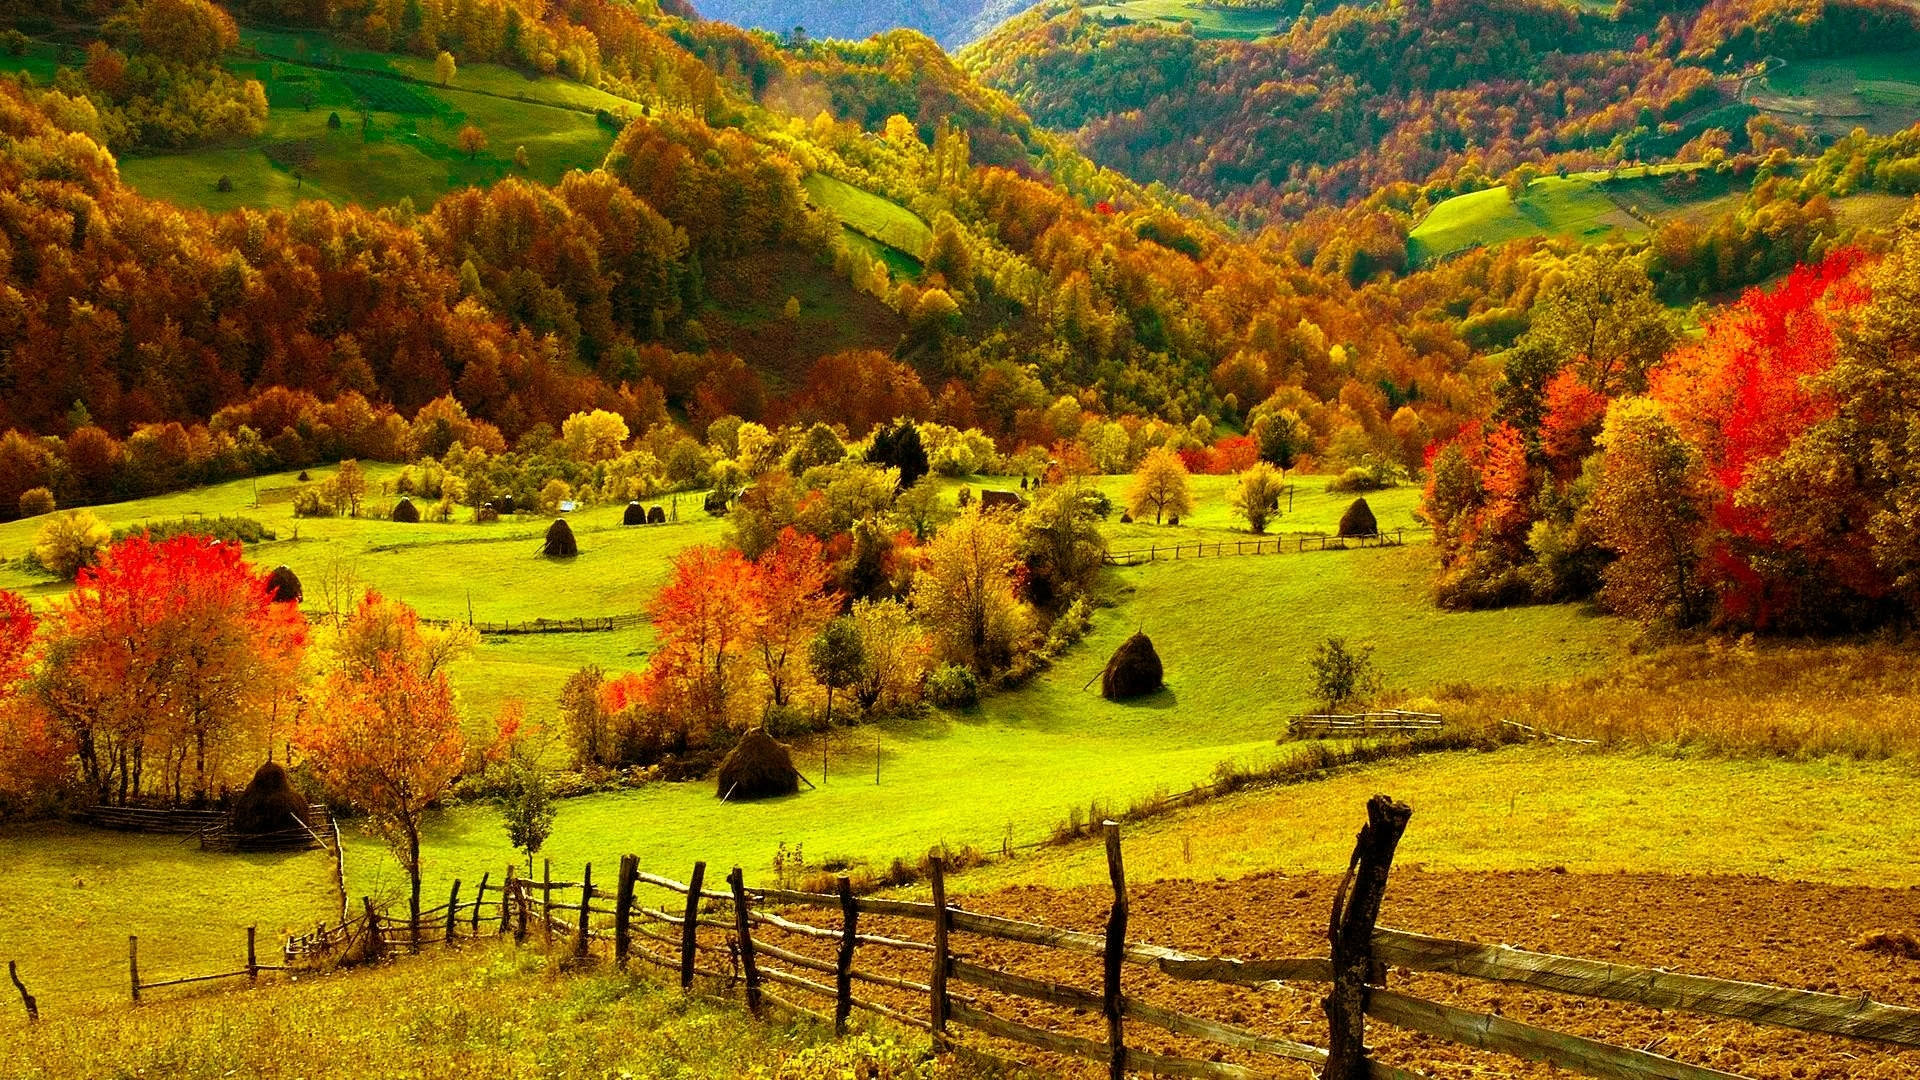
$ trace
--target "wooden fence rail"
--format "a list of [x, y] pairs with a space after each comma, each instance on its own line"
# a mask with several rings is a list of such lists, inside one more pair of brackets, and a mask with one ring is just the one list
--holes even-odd
[[[1383, 978], [1390, 967], [1920, 1049], [1920, 1011], [1857, 998], [1690, 975], [1429, 936], [1376, 925], [1397, 844], [1412, 811], [1384, 797], [1374, 797], [1329, 926], [1329, 955], [1246, 959], [1207, 956], [1129, 939], [1125, 867], [1117, 824], [1103, 822], [1112, 898], [1101, 931], [1087, 931], [965, 910], [946, 897], [944, 861], [930, 860], [934, 902], [855, 896], [844, 876], [831, 894], [748, 885], [740, 867], [730, 870], [724, 893], [705, 888], [706, 864], [696, 864], [687, 882], [640, 870], [636, 856], [623, 856], [613, 888], [595, 887], [591, 864], [575, 882], [520, 876], [511, 865], [501, 881], [484, 874], [469, 898], [457, 881], [445, 902], [413, 919], [363, 903], [365, 914], [287, 940], [287, 963], [368, 947], [369, 951], [491, 933], [524, 941], [532, 928], [582, 957], [604, 941], [616, 963], [640, 962], [659, 968], [691, 989], [699, 977], [740, 991], [755, 1014], [770, 1005], [814, 1016], [843, 1030], [855, 1009], [931, 1033], [941, 1048], [957, 1046], [956, 1030], [1104, 1064], [1108, 1072], [1241, 1080], [1284, 1075], [1304, 1062], [1328, 1080], [1413, 1080], [1417, 1074], [1374, 1060], [1365, 1032], [1370, 1021], [1497, 1053], [1533, 1059], [1604, 1080], [1742, 1080], [1733, 1074], [1389, 990]], [[1147, 1001], [1129, 971], [1141, 967], [1178, 980], [1264, 990], [1286, 983], [1325, 984], [1326, 1048]], [[970, 937], [1099, 960], [1097, 986], [1054, 981], [989, 965], [971, 955], [962, 940]], [[247, 971], [142, 983], [130, 940], [133, 990], [267, 970], [250, 960]], [[1057, 1029], [1031, 1006], [1010, 1012], [1009, 1002], [1027, 1002], [1061, 1011]], [[928, 936], [902, 936], [899, 922], [928, 924]], [[801, 918], [806, 909], [833, 914], [818, 926]], [[1186, 1041], [1142, 1050], [1144, 1037]]]
[[1393, 530], [1355, 536], [1309, 535], [1262, 537], [1230, 541], [1198, 541], [1191, 543], [1178, 542], [1171, 545], [1152, 544], [1149, 548], [1106, 553], [1105, 564], [1116, 566], [1138, 566], [1160, 561], [1188, 559], [1282, 554], [1290, 548], [1296, 554], [1311, 550], [1343, 550], [1349, 547], [1376, 547], [1405, 546], [1404, 527]]
[[1352, 714], [1310, 714], [1294, 716], [1289, 723], [1289, 734], [1300, 737], [1355, 736], [1380, 733], [1399, 734], [1429, 732], [1444, 729], [1444, 718], [1440, 714], [1399, 710], [1376, 710]]

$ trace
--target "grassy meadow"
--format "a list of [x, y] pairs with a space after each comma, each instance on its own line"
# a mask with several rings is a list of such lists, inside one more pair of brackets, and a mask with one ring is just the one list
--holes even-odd
[[[295, 1080], [351, 1080], [371, 1076], [464, 1080], [478, 1074], [508, 1080], [732, 1078], [742, 1076], [892, 1075], [923, 1058], [927, 1048], [890, 1034], [833, 1044], [831, 1030], [811, 1023], [754, 1020], [736, 1006], [687, 997], [650, 974], [618, 974], [604, 967], [581, 971], [530, 950], [488, 944], [351, 972], [266, 981], [260, 988], [215, 995], [202, 990], [160, 991], [143, 1007], [82, 1016], [50, 1012], [43, 1024], [12, 1031], [6, 1075], [19, 1079], [162, 1076], [175, 1080], [208, 1080], [238, 1076]], [[938, 1076], [972, 1076], [959, 1063], [944, 1063]]]
[[1920, 114], [1920, 50], [1827, 58], [1798, 59], [1778, 66], [1754, 83], [1746, 95], [1753, 105], [1792, 123], [1808, 126], [1825, 136], [1838, 138], [1860, 127], [1875, 135], [1889, 134], [1911, 125]]
[[1273, 34], [1289, 25], [1299, 12], [1298, 4], [1286, 10], [1272, 9], [1240, 9], [1216, 6], [1193, 0], [1115, 0], [1115, 2], [1088, 4], [1083, 9], [1090, 16], [1107, 20], [1189, 26], [1196, 37], [1250, 40]]
[[906, 255], [917, 262], [925, 257], [933, 234], [927, 223], [903, 206], [823, 173], [815, 172], [807, 175], [801, 184], [811, 202], [834, 212], [848, 229], [877, 243]]

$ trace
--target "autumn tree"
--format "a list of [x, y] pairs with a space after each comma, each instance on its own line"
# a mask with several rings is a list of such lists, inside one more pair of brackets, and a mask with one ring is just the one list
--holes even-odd
[[1242, 473], [1231, 497], [1233, 506], [1247, 521], [1250, 532], [1264, 534], [1270, 519], [1278, 510], [1280, 499], [1286, 490], [1280, 474], [1273, 466], [1263, 461]]
[[457, 61], [450, 51], [442, 50], [436, 55], [434, 63], [435, 77], [439, 84], [444, 87], [450, 85], [457, 73]]
[[1193, 506], [1188, 477], [1188, 469], [1177, 454], [1163, 447], [1149, 451], [1134, 474], [1128, 497], [1129, 507], [1134, 518], [1144, 518], [1150, 510], [1157, 525], [1167, 517], [1177, 518], [1191, 513]]
[[445, 667], [449, 658], [441, 644], [423, 634], [413, 609], [369, 591], [344, 629], [299, 741], [315, 773], [335, 796], [362, 811], [389, 844], [409, 878], [409, 912], [414, 948], [419, 946], [422, 869], [420, 831], [427, 809], [445, 797], [460, 774], [468, 746]]
[[71, 779], [72, 741], [50, 721], [46, 712], [26, 690], [34, 658], [33, 648], [36, 622], [29, 604], [15, 593], [0, 591], [0, 799], [31, 804], [54, 792]]
[[1006, 665], [1031, 626], [1031, 615], [1018, 594], [1023, 569], [1017, 525], [1005, 515], [982, 512], [977, 506], [965, 511], [937, 535], [926, 548], [926, 565], [915, 581], [912, 598], [914, 611], [925, 622], [943, 657], [985, 675]]
[[928, 639], [905, 604], [892, 600], [863, 600], [855, 603], [849, 616], [857, 633], [862, 662], [853, 689], [858, 703], [867, 715], [900, 707], [915, 699], [930, 662]]
[[349, 517], [358, 517], [362, 501], [367, 494], [368, 484], [364, 472], [356, 460], [349, 459], [341, 461], [330, 483], [337, 505], [345, 509]]
[[573, 672], [563, 685], [558, 702], [564, 731], [576, 768], [614, 764], [616, 751], [609, 712], [603, 700], [602, 690], [606, 680], [601, 667], [590, 665]]
[[830, 620], [808, 647], [808, 668], [811, 675], [826, 691], [826, 707], [822, 737], [822, 779], [826, 777], [828, 745], [831, 736], [833, 716], [833, 698], [836, 691], [851, 689], [858, 685], [867, 667], [867, 658], [857, 622], [852, 617], [843, 616]]
[[34, 558], [43, 569], [64, 580], [70, 580], [82, 569], [93, 564], [111, 538], [111, 531], [88, 509], [68, 511], [50, 519], [39, 529], [34, 548]]
[[1045, 488], [1019, 517], [1019, 537], [1028, 594], [1041, 607], [1059, 608], [1087, 587], [1106, 560], [1108, 548], [1101, 521], [1099, 494], [1086, 482], [1077, 479]]
[[1656, 295], [1646, 272], [1633, 256], [1613, 249], [1597, 249], [1570, 256], [1556, 277], [1548, 281], [1534, 307], [1532, 324], [1523, 343], [1538, 343], [1561, 365], [1571, 364], [1588, 386], [1606, 397], [1645, 390], [1647, 372], [1664, 357], [1678, 337], [1676, 320]]
[[1646, 398], [1625, 398], [1612, 404], [1599, 442], [1605, 453], [1599, 484], [1589, 508], [1601, 543], [1617, 556], [1603, 571], [1604, 599], [1613, 610], [1646, 621], [1666, 621], [1683, 627], [1699, 624], [1711, 613], [1711, 594], [1701, 572], [1708, 548], [1706, 513], [1710, 498], [1697, 453], [1680, 436], [1661, 406]]
[[793, 684], [808, 647], [839, 608], [838, 598], [828, 587], [828, 569], [819, 540], [789, 528], [782, 531], [774, 546], [759, 558], [748, 586], [752, 618], [749, 630], [749, 647], [757, 656], [767, 684], [771, 707], [784, 708], [789, 702]]
[[677, 720], [684, 738], [701, 737], [757, 719], [759, 711], [752, 700], [753, 638], [756, 616], [756, 567], [734, 551], [700, 546], [688, 549], [676, 559], [671, 576], [654, 600], [651, 617], [658, 643], [647, 672], [650, 699], [660, 711]]
[[456, 144], [461, 151], [468, 153], [470, 160], [475, 160], [479, 152], [486, 149], [489, 143], [488, 137], [484, 131], [474, 124], [468, 123], [458, 130], [456, 137]]
[[157, 778], [155, 789], [176, 801], [208, 797], [223, 773], [221, 763], [261, 753], [271, 744], [273, 720], [291, 711], [295, 684], [306, 645], [306, 625], [293, 605], [275, 603], [264, 576], [245, 565], [239, 547], [185, 534], [157, 543], [139, 535], [105, 549], [94, 567], [85, 568], [49, 620], [47, 654], [35, 689], [42, 706], [74, 741], [83, 779], [102, 801], [125, 801]]

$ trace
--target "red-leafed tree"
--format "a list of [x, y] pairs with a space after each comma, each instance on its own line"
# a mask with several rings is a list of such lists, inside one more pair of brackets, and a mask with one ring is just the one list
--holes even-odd
[[803, 668], [807, 646], [839, 609], [838, 597], [829, 587], [829, 569], [819, 540], [788, 527], [781, 532], [774, 546], [757, 561], [749, 586], [753, 602], [753, 620], [749, 630], [750, 642], [765, 675], [771, 706], [787, 706], [795, 680]]
[[29, 605], [14, 592], [0, 592], [0, 795], [19, 800], [31, 800], [39, 794], [54, 789], [70, 777], [71, 746], [51, 724], [31, 696], [22, 693], [33, 662], [35, 619]]
[[174, 801], [206, 797], [218, 780], [239, 778], [229, 766], [251, 767], [251, 758], [271, 745], [273, 720], [289, 707], [307, 640], [305, 623], [290, 605], [274, 603], [264, 576], [245, 564], [239, 546], [184, 535], [156, 543], [139, 535], [105, 549], [96, 565], [85, 569], [50, 621], [43, 671], [36, 684], [38, 703], [74, 743], [83, 779], [100, 799], [125, 801], [150, 790]]
[[387, 841], [410, 878], [409, 910], [415, 944], [418, 948], [422, 869], [419, 834], [426, 810], [445, 796], [460, 773], [468, 746], [444, 666], [445, 652], [421, 631], [412, 609], [368, 592], [345, 629], [299, 742], [318, 775], [335, 796], [362, 810]]
[[1709, 558], [1727, 616], [1761, 626], [1814, 614], [1801, 610], [1832, 585], [1871, 597], [1883, 593], [1888, 585], [1863, 544], [1848, 542], [1830, 546], [1784, 545], [1777, 538], [1772, 501], [1785, 493], [1752, 489], [1755, 471], [1784, 453], [1802, 434], [1834, 414], [1837, 401], [1818, 379], [1834, 365], [1838, 354], [1837, 322], [1870, 298], [1859, 273], [1861, 253], [1840, 251], [1817, 267], [1801, 267], [1774, 291], [1753, 290], [1710, 322], [1703, 340], [1679, 352], [1655, 374], [1653, 396], [1664, 404], [1676, 428], [1698, 454], [1715, 491], [1711, 517], [1717, 539]]
[[1582, 461], [1594, 450], [1594, 444], [1603, 424], [1609, 399], [1586, 384], [1571, 368], [1563, 369], [1547, 383], [1543, 396], [1543, 411], [1540, 433], [1541, 448], [1556, 478], [1564, 482], [1578, 473]]
[[683, 742], [743, 722], [757, 715], [752, 700], [752, 649], [756, 614], [757, 568], [737, 552], [701, 546], [687, 550], [676, 561], [671, 578], [654, 599], [652, 621], [659, 644], [646, 673], [646, 697], [656, 711], [678, 722]]

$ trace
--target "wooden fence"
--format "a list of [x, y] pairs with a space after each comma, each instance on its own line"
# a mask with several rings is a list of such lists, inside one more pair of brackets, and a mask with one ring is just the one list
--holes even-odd
[[[1112, 900], [1101, 933], [965, 910], [947, 899], [943, 859], [931, 859], [931, 903], [855, 896], [843, 875], [832, 894], [749, 886], [736, 866], [721, 887], [709, 887], [705, 863], [696, 863], [686, 882], [640, 870], [636, 856], [623, 856], [609, 884], [597, 885], [590, 864], [576, 881], [530, 880], [511, 867], [498, 883], [485, 874], [469, 898], [456, 881], [446, 904], [423, 913], [420, 924], [382, 914], [368, 900], [357, 918], [288, 941], [288, 964], [361, 944], [376, 949], [444, 942], [485, 934], [538, 938], [582, 956], [605, 944], [615, 965], [642, 963], [661, 969], [690, 989], [699, 977], [739, 991], [755, 1014], [772, 1005], [819, 1018], [843, 1030], [855, 1009], [932, 1034], [940, 1047], [961, 1047], [960, 1032], [1103, 1064], [1114, 1078], [1130, 1073], [1239, 1080], [1276, 1076], [1279, 1063], [1307, 1063], [1328, 1080], [1411, 1080], [1416, 1074], [1374, 1060], [1365, 1035], [1369, 1021], [1610, 1080], [1741, 1080], [1736, 1075], [1405, 994], [1388, 987], [1389, 969], [1423, 972], [1907, 1047], [1920, 1047], [1920, 1011], [1846, 997], [1439, 938], [1375, 925], [1398, 843], [1412, 810], [1376, 795], [1334, 903], [1326, 955], [1241, 960], [1195, 954], [1129, 938], [1127, 888], [1118, 825], [1103, 823]], [[1182, 982], [1265, 993], [1284, 983], [1325, 983], [1326, 1046], [1251, 1027], [1243, 1020], [1155, 1004], [1150, 996]], [[809, 908], [833, 913], [816, 924], [798, 914]], [[1083, 984], [1054, 977], [1077, 964]]]
[[1440, 714], [1394, 710], [1377, 710], [1351, 714], [1314, 714], [1294, 716], [1289, 723], [1289, 734], [1302, 737], [1335, 736], [1344, 737], [1374, 734], [1404, 734], [1437, 731], [1444, 727], [1444, 719]]
[[1152, 545], [1148, 548], [1108, 553], [1105, 558], [1107, 565], [1122, 566], [1143, 565], [1154, 562], [1187, 559], [1281, 554], [1290, 549], [1296, 553], [1312, 550], [1341, 550], [1351, 547], [1404, 546], [1404, 527], [1389, 531], [1360, 536], [1300, 535], [1290, 537], [1256, 538], [1231, 541], [1198, 541], [1192, 544]]
[[438, 619], [422, 619], [421, 623], [437, 627], [469, 626], [482, 635], [522, 635], [572, 633], [602, 633], [636, 628], [645, 624], [647, 618], [639, 613], [608, 616], [564, 618], [537, 618], [519, 621], [490, 622]]
[[160, 988], [230, 979], [244, 978], [251, 982], [257, 981], [260, 972], [286, 970], [286, 965], [268, 965], [259, 963], [256, 948], [256, 927], [250, 925], [246, 930], [245, 963], [240, 969], [215, 973], [162, 979], [143, 979], [140, 971], [137, 935], [128, 935], [128, 966], [132, 1001], [136, 1004], [142, 1002], [142, 992]]
[[92, 825], [124, 831], [187, 837], [196, 840], [203, 850], [227, 852], [252, 852], [327, 849], [329, 833], [337, 840], [338, 832], [326, 805], [315, 803], [309, 805], [308, 823], [303, 824], [289, 816], [288, 828], [269, 833], [243, 834], [233, 832], [230, 827], [231, 817], [229, 811], [97, 805], [80, 811], [80, 819]]

